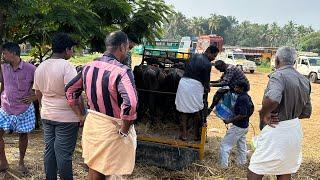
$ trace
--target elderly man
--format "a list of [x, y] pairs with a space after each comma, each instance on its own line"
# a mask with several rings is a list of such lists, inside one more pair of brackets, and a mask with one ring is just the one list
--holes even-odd
[[5, 131], [12, 132], [17, 132], [19, 135], [19, 150], [20, 152], [19, 169], [24, 173], [28, 172], [26, 166], [25, 168], [24, 159], [28, 143], [28, 133], [34, 129], [35, 125], [35, 110], [32, 103], [36, 98], [32, 90], [34, 75], [36, 67], [29, 63], [25, 62], [20, 59], [20, 48], [18, 44], [9, 42], [2, 46], [4, 60], [8, 63], [1, 65], [1, 91], [2, 89], [1, 97], [0, 120], [0, 171], [5, 171], [8, 167], [8, 163], [5, 155], [3, 135]]
[[224, 95], [226, 93], [230, 90], [232, 92], [235, 87], [235, 83], [236, 84], [241, 81], [247, 82], [248, 86], [248, 92], [250, 89], [249, 81], [242, 70], [235, 66], [230, 64], [226, 64], [225, 62], [221, 60], [217, 60], [215, 63], [215, 68], [221, 72], [223, 72], [223, 74], [220, 79], [221, 80], [215, 81], [211, 81], [210, 87], [222, 87], [215, 93], [211, 106], [209, 107], [208, 114], [210, 114], [213, 109]]
[[262, 130], [257, 143], [257, 147], [253, 155], [252, 155], [249, 167], [248, 178], [250, 180], [262, 179], [263, 175], [277, 175], [278, 179], [291, 179], [291, 174], [296, 173], [300, 166], [302, 158], [301, 147], [303, 134], [300, 119], [309, 118], [311, 114], [311, 106], [310, 99], [311, 87], [308, 79], [295, 70], [293, 66], [296, 57], [296, 53], [294, 49], [287, 47], [283, 47], [278, 49], [275, 60], [276, 64], [276, 71], [270, 75], [269, 82], [266, 89], [262, 103], [262, 107], [260, 111], [260, 121], [267, 125]]
[[95, 61], [88, 63], [83, 69], [65, 88], [67, 100], [74, 111], [80, 118], [82, 110], [79, 105], [77, 100], [83, 90], [86, 92], [89, 108], [84, 125], [82, 140], [83, 155], [84, 161], [89, 166], [89, 180], [105, 179], [112, 175], [118, 175], [131, 174], [133, 170], [135, 162], [136, 134], [133, 126], [133, 122], [136, 118], [137, 96], [132, 70], [123, 64], [127, 54], [129, 46], [127, 35], [121, 31], [117, 31], [112, 33], [107, 37], [106, 42], [107, 50], [101, 58]]
[[200, 118], [200, 111], [204, 108], [203, 97], [205, 91], [208, 92], [210, 87], [209, 87], [211, 68], [211, 61], [213, 61], [219, 52], [219, 50], [216, 46], [212, 45], [206, 49], [205, 54], [196, 54], [192, 57], [190, 61], [186, 66], [185, 72], [182, 78], [179, 83], [175, 101], [176, 108], [181, 114], [181, 132], [180, 139], [186, 142], [187, 138], [187, 124], [189, 119], [193, 118], [194, 128], [194, 140], [199, 140]]

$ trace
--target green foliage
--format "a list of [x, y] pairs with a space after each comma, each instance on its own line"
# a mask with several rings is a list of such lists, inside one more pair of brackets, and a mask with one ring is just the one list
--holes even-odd
[[168, 22], [168, 16], [170, 16], [173, 12], [172, 8], [165, 4], [164, 0], [155, 0], [151, 1], [145, 0], [136, 0], [133, 4], [133, 11], [132, 16], [124, 28], [124, 31], [128, 33], [133, 33], [137, 35], [140, 40], [143, 36], [144, 37], [149, 41], [153, 41], [156, 39], [154, 38], [159, 38], [163, 36], [163, 24], [167, 22]]
[[95, 59], [102, 56], [101, 55], [100, 53], [93, 53], [93, 54], [81, 56], [75, 56], [70, 59], [70, 62], [75, 65], [83, 65], [94, 60]]
[[[215, 14], [211, 14], [209, 18], [199, 17], [185, 18], [185, 16], [178, 12], [177, 15], [171, 17], [168, 25], [164, 26], [167, 30], [164, 38], [174, 37], [178, 39], [182, 36], [197, 36], [205, 34], [217, 34], [223, 37], [226, 45], [236, 46], [261, 47], [268, 47], [291, 46], [297, 48], [299, 45], [299, 39], [315, 31], [310, 27], [311, 26], [307, 27], [302, 25], [298, 25], [291, 21], [290, 21], [282, 27], [276, 23], [268, 24], [263, 24], [251, 23], [250, 21], [246, 21], [239, 23], [235, 17], [231, 16], [224, 16]], [[184, 28], [185, 26], [190, 28]], [[316, 39], [314, 43], [316, 44]]]
[[299, 46], [299, 49], [303, 51], [308, 51], [316, 53], [320, 53], [320, 32], [315, 32], [301, 38]]
[[50, 46], [45, 45], [39, 46], [37, 45], [36, 47], [32, 48], [29, 54], [31, 56], [35, 59], [37, 60], [38, 59], [39, 61], [44, 59], [46, 57], [48, 58], [50, 54], [51, 49]]
[[42, 52], [41, 48], [50, 45], [51, 39], [57, 32], [63, 32], [68, 33], [80, 42], [84, 46], [89, 45], [92, 51], [96, 51], [103, 52], [105, 48], [104, 41], [106, 35], [110, 32], [116, 30], [120, 30], [124, 28], [129, 32], [136, 33], [140, 39], [144, 37], [151, 40], [162, 35], [162, 24], [167, 20], [167, 16], [172, 12], [171, 8], [165, 4], [163, 0], [138, 0], [134, 1], [124, 0], [76, 0], [72, 1], [58, 0], [51, 1], [35, 0], [22, 0], [8, 1], [0, 0], [0, 40], [10, 41], [14, 41], [19, 43], [28, 42], [40, 51], [34, 54], [36, 58], [40, 58], [40, 62], [47, 51]]
[[270, 73], [272, 71], [271, 64], [270, 62], [263, 60], [265, 61], [262, 61], [261, 65], [257, 67], [257, 71], [265, 73]]
[[181, 39], [181, 37], [190, 35], [189, 25], [189, 21], [182, 13], [178, 12], [177, 12], [168, 17], [168, 22], [165, 22], [163, 28], [165, 32], [164, 32], [167, 39]]

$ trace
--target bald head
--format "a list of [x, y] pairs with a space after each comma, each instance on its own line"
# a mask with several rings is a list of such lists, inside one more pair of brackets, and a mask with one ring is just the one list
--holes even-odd
[[128, 51], [129, 46], [128, 39], [127, 35], [124, 32], [120, 31], [116, 31], [109, 34], [106, 39], [106, 48], [108, 53], [111, 53], [116, 56], [118, 60], [123, 61], [126, 57], [126, 55]]
[[120, 31], [116, 31], [111, 33], [107, 36], [106, 41], [106, 48], [109, 49], [110, 49], [110, 48], [114, 50], [116, 49], [123, 44], [129, 43], [128, 42], [128, 38], [126, 34], [124, 32]]

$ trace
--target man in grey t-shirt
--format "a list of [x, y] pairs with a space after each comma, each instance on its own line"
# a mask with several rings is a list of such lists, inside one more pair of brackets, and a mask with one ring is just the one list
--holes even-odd
[[262, 179], [263, 175], [267, 174], [272, 175], [277, 175], [278, 179], [290, 179], [292, 174], [297, 172], [300, 166], [302, 158], [301, 154], [302, 136], [302, 128], [300, 123], [300, 119], [311, 117], [311, 105], [310, 98], [311, 88], [309, 80], [292, 68], [296, 58], [296, 52], [293, 48], [283, 47], [278, 49], [276, 56], [276, 71], [270, 75], [269, 82], [264, 94], [262, 105], [260, 112], [260, 121], [266, 124], [258, 138], [257, 142], [257, 146], [255, 151], [251, 158], [248, 175], [248, 180], [257, 179]]

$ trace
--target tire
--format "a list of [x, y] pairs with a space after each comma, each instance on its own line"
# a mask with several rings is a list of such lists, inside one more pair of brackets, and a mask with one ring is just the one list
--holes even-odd
[[250, 73], [254, 73], [254, 70], [250, 70]]
[[317, 82], [317, 74], [315, 73], [311, 73], [309, 76], [309, 78], [310, 82], [315, 83]]

